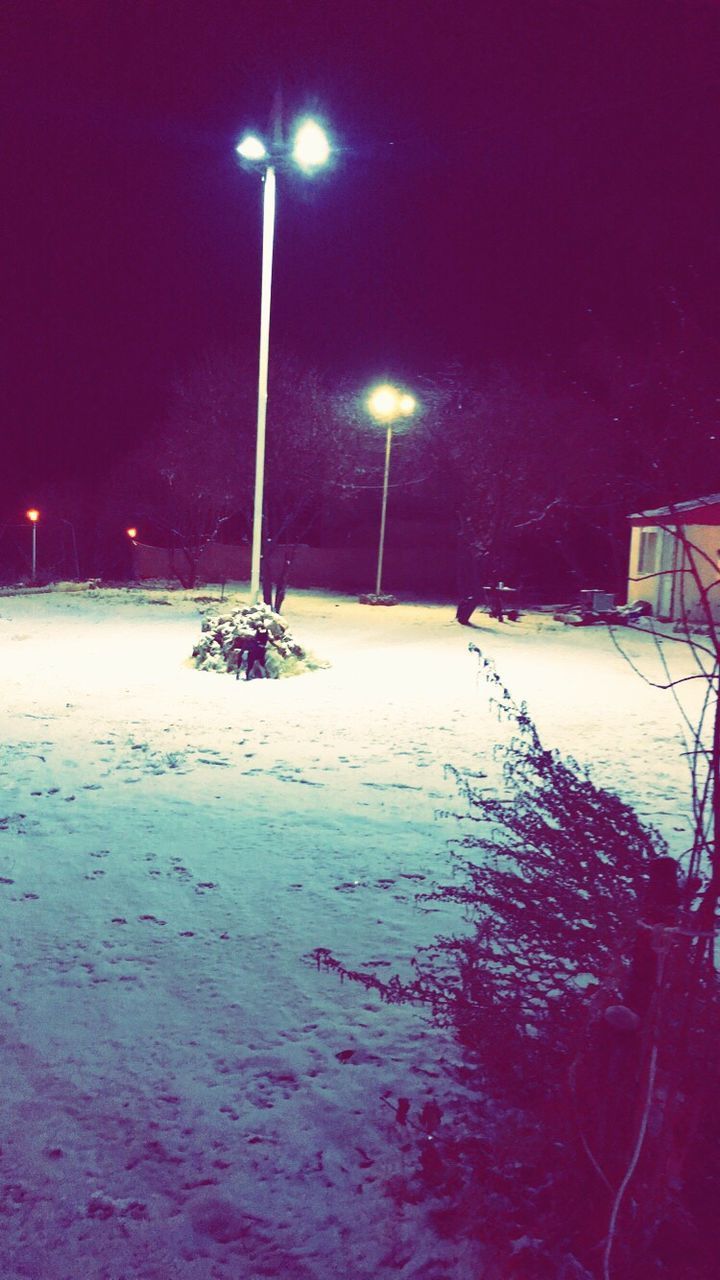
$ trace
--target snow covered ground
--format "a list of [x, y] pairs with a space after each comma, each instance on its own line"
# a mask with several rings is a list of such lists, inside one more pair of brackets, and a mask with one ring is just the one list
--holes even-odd
[[[330, 947], [349, 963], [400, 959], [453, 921], [414, 906], [414, 892], [448, 873], [446, 845], [459, 826], [443, 812], [459, 803], [445, 765], [489, 768], [498, 727], [467, 641], [486, 649], [517, 699], [526, 699], [548, 746], [570, 752], [661, 826], [677, 853], [685, 846], [686, 777], [671, 696], [645, 686], [618, 655], [604, 629], [573, 630], [537, 614], [503, 626], [477, 614], [477, 629], [461, 628], [445, 606], [362, 607], [350, 599], [305, 593], [291, 595], [284, 611], [296, 637], [332, 666], [291, 680], [246, 682], [195, 670], [187, 660], [200, 629], [198, 593], [99, 590], [0, 597], [1, 724], [0, 885], [3, 994], [0, 1033], [2, 1079], [0, 1272], [4, 1280], [253, 1280], [270, 1275], [296, 1279], [482, 1280], [480, 1261], [429, 1229], [424, 1204], [402, 1196], [417, 1164], [418, 1142], [394, 1117], [398, 1097], [409, 1098], [414, 1116], [430, 1098], [444, 1106], [444, 1062], [458, 1056], [450, 1038], [412, 1009], [387, 1008], [358, 987], [317, 971], [304, 957], [316, 946]], [[635, 658], [657, 673], [650, 637], [634, 634], [625, 639]]]

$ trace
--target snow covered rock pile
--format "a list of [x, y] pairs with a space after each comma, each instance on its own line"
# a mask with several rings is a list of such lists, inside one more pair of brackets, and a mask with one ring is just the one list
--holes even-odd
[[276, 678], [293, 675], [324, 667], [328, 664], [312, 656], [294, 639], [284, 619], [264, 603], [238, 608], [228, 615], [207, 614], [203, 620], [201, 638], [194, 647], [192, 656], [196, 667], [205, 670], [233, 673], [238, 678]]

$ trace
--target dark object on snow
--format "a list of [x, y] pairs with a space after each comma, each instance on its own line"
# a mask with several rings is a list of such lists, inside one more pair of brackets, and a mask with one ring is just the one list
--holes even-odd
[[652, 616], [653, 612], [652, 604], [647, 601], [641, 600], [631, 604], [627, 604], [623, 606], [619, 606], [617, 611], [626, 617], [630, 616], [635, 617]]
[[428, 1186], [437, 1186], [443, 1177], [444, 1169], [442, 1157], [437, 1147], [428, 1135], [420, 1150], [420, 1172], [423, 1179]]
[[266, 677], [266, 653], [269, 637], [267, 632], [259, 628], [250, 639], [246, 649], [245, 668], [246, 680]]
[[434, 1133], [441, 1123], [442, 1117], [442, 1110], [434, 1099], [431, 1099], [426, 1102], [421, 1110], [419, 1118], [421, 1124], [428, 1134]]
[[201, 638], [194, 646], [192, 655], [196, 666], [202, 670], [233, 673], [239, 680], [244, 671], [247, 680], [259, 677], [275, 679], [282, 675], [293, 675], [328, 665], [311, 657], [293, 638], [284, 620], [263, 603], [238, 608], [226, 615], [207, 614], [203, 619]]
[[406, 1124], [411, 1105], [410, 1100], [404, 1097], [399, 1097], [398, 1099], [396, 1111], [396, 1120], [399, 1124], [404, 1125]]
[[519, 612], [516, 607], [508, 607], [513, 596], [517, 594], [516, 589], [506, 586], [500, 581], [497, 585], [482, 587], [482, 594], [465, 596], [457, 606], [456, 619], [461, 625], [469, 625], [472, 613], [483, 603], [490, 616], [501, 622], [518, 620]]
[[634, 603], [615, 607], [598, 612], [579, 606], [570, 607], [559, 611], [553, 615], [555, 620], [562, 621], [565, 625], [580, 626], [603, 625], [630, 625], [643, 617], [652, 615], [652, 607], [647, 601], [639, 601]]
[[374, 593], [368, 593], [358, 596], [358, 603], [376, 606], [392, 606], [398, 603], [397, 599], [394, 595], [387, 593], [376, 594]]
[[613, 610], [616, 604], [616, 594], [594, 588], [596, 589], [584, 589], [579, 591], [580, 599], [580, 607], [582, 611], [588, 611], [596, 613], [601, 613]]
[[236, 679], [240, 678], [241, 673], [244, 669], [246, 680], [257, 678], [264, 678], [267, 674], [266, 665], [266, 652], [269, 639], [268, 633], [261, 628], [251, 634], [237, 637], [233, 643], [233, 649], [237, 655], [236, 662]]
[[456, 614], [456, 620], [462, 625], [468, 625], [473, 612], [478, 607], [479, 601], [476, 596], [467, 596], [460, 601], [457, 607]]
[[[485, 588], [490, 616], [501, 622], [505, 621], [505, 615], [511, 596], [515, 596], [515, 589], [506, 586], [502, 581], [493, 586]], [[515, 613], [515, 620], [517, 616], [516, 610]]]

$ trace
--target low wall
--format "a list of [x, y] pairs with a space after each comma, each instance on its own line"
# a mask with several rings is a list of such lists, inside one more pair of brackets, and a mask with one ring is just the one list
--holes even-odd
[[[354, 594], [374, 591], [377, 567], [377, 552], [364, 548], [319, 548], [302, 545], [295, 552], [289, 577], [289, 588], [317, 588]], [[453, 599], [456, 593], [456, 567], [454, 554], [443, 548], [387, 548], [383, 562], [382, 589], [387, 592], [409, 593], [432, 598]], [[250, 581], [250, 546], [212, 544], [201, 554], [197, 580], [209, 582]], [[176, 577], [176, 567], [182, 571], [183, 557], [181, 552], [135, 543], [133, 547], [134, 576], [139, 580]], [[283, 547], [273, 554], [282, 557]]]

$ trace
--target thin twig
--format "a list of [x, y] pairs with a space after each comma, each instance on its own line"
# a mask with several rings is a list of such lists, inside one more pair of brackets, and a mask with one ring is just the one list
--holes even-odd
[[568, 1077], [571, 1088], [571, 1094], [578, 1133], [583, 1149], [591, 1165], [608, 1190], [612, 1193], [613, 1187], [600, 1165], [591, 1148], [585, 1134], [580, 1117], [577, 1098], [575, 1078], [578, 1060], [577, 1057], [571, 1065], [568, 1072]]

